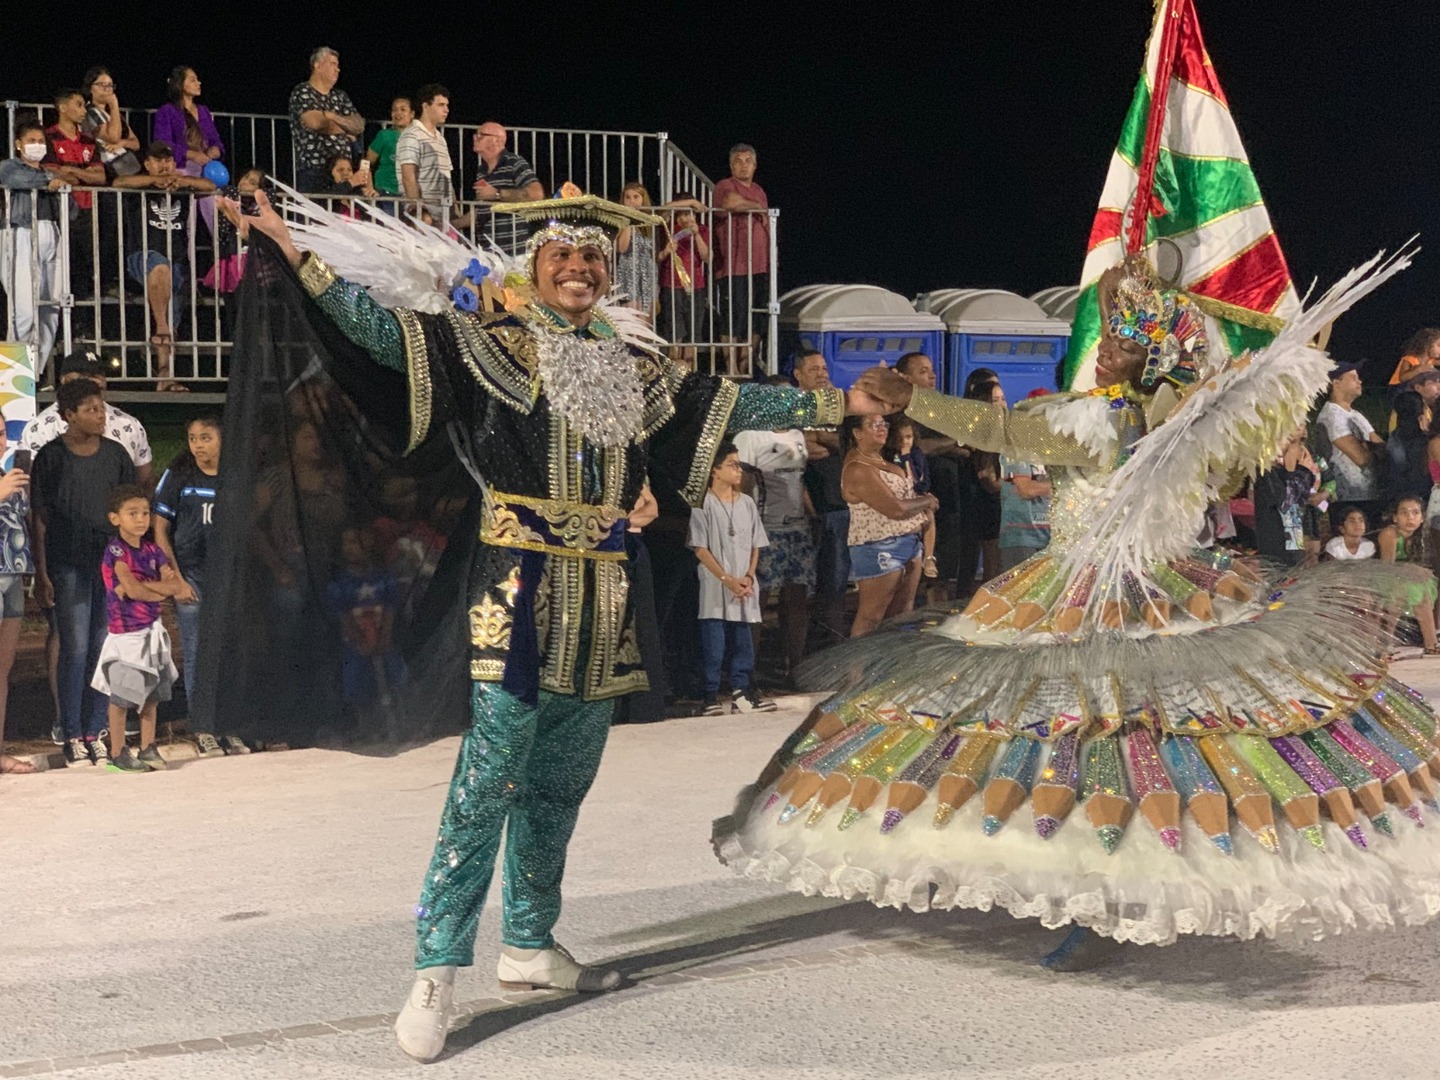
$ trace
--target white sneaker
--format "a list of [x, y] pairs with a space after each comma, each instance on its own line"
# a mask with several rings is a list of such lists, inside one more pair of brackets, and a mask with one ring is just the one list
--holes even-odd
[[581, 965], [558, 943], [549, 949], [524, 949], [504, 945], [497, 966], [497, 975], [502, 989], [516, 991], [543, 989], [560, 989], [591, 993], [617, 990], [625, 981], [619, 970]]
[[419, 970], [406, 1003], [396, 1018], [395, 1029], [400, 1048], [410, 1057], [421, 1062], [432, 1062], [442, 1053], [453, 1013], [454, 965]]

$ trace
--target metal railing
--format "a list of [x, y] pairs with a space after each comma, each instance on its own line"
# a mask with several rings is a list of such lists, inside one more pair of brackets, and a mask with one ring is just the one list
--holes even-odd
[[[0, 284], [9, 300], [6, 339], [30, 342], [40, 371], [51, 340], [62, 355], [83, 345], [119, 361], [115, 381], [137, 383], [175, 379], [200, 389], [223, 389], [233, 337], [231, 295], [243, 267], [244, 247], [228, 227], [208, 228], [204, 211], [208, 196], [178, 192], [168, 198], [154, 188], [62, 189], [56, 193], [6, 192], [10, 199], [56, 200], [56, 221], [27, 229], [11, 227], [8, 206], [0, 230]], [[696, 214], [698, 226], [709, 239], [711, 259], [680, 276], [649, 254], [636, 267], [655, 299], [649, 311], [658, 332], [672, 342], [671, 356], [702, 370], [735, 377], [776, 370], [778, 299], [774, 269], [778, 251], [778, 212], [729, 212], [706, 210]], [[769, 257], [770, 274], [753, 273], [749, 263], [738, 273], [716, 272], [720, 252], [731, 230], [742, 249], [748, 245], [756, 264], [762, 248]], [[470, 217], [464, 231], [473, 242], [498, 240], [490, 204], [471, 200], [454, 204], [458, 217]], [[396, 212], [403, 200], [371, 199], [359, 195], [316, 197], [319, 202], [357, 214]], [[146, 291], [158, 260], [170, 269], [171, 298]], [[156, 216], [168, 227], [162, 243], [151, 239], [163, 231], [143, 226], [146, 199], [157, 200]], [[78, 191], [89, 193], [93, 206], [71, 218], [71, 204]], [[663, 250], [670, 233], [662, 228], [650, 246], [655, 256]], [[754, 355], [754, 340], [764, 338], [765, 353]]]
[[[69, 225], [70, 193], [65, 188], [55, 194], [38, 190], [0, 190], [0, 284], [6, 299], [5, 340], [28, 343], [38, 385], [47, 354], [59, 343], [65, 353], [71, 350], [69, 297]], [[12, 214], [28, 211], [28, 225], [12, 226]]]
[[680, 198], [694, 198], [709, 205], [712, 199], [714, 184], [704, 172], [697, 166], [672, 142], [666, 139], [662, 150], [659, 200], [664, 204]]
[[[177, 380], [219, 387], [225, 378], [231, 342], [223, 292], [202, 280], [242, 254], [236, 241], [225, 251], [202, 222], [202, 196], [145, 189], [63, 189], [51, 196], [59, 200], [59, 241], [53, 273], [54, 289], [47, 299], [27, 292], [13, 261], [4, 266], [0, 278], [8, 300], [7, 337], [29, 343], [36, 358], [37, 376], [42, 374], [50, 341], [62, 355], [82, 345], [119, 361], [115, 380]], [[32, 252], [31, 282], [38, 273], [33, 253], [40, 251], [31, 228], [11, 226], [8, 211], [0, 228], [0, 247], [9, 252], [29, 246]], [[76, 194], [82, 190], [90, 196], [91, 208], [71, 212]], [[154, 201], [153, 227], [145, 227], [146, 199]], [[6, 192], [10, 200], [38, 193]], [[32, 321], [28, 314], [39, 309], [46, 318]], [[160, 289], [168, 275], [168, 296]]]
[[[625, 184], [638, 179], [663, 203], [671, 198], [667, 177], [684, 174], [700, 181], [677, 189], [684, 192], [707, 191], [712, 186], [699, 170], [674, 148], [666, 133], [599, 131], [534, 127], [509, 127], [507, 147], [530, 162], [547, 194], [569, 180], [589, 192], [617, 200]], [[233, 176], [252, 166], [289, 183], [298, 175], [289, 117], [285, 115], [215, 112], [211, 113], [224, 145], [223, 159]], [[455, 179], [462, 192], [470, 191], [478, 170], [472, 143], [478, 124], [448, 124], [443, 129], [455, 167]], [[8, 146], [14, 145], [16, 119], [22, 114], [35, 114], [46, 125], [54, 121], [54, 105], [6, 101]], [[126, 109], [125, 116], [143, 142], [149, 138], [155, 109]], [[387, 125], [373, 121], [352, 145], [352, 158], [361, 157], [376, 133]], [[679, 170], [670, 159], [677, 155], [685, 161]]]

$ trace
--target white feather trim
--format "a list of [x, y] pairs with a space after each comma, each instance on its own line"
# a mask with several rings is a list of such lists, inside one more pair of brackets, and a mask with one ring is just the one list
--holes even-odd
[[878, 828], [879, 807], [846, 832], [836, 828], [841, 808], [810, 829], [801, 818], [778, 825], [779, 806], [767, 813], [745, 812], [765, 805], [768, 790], [746, 792], [736, 815], [716, 822], [715, 848], [720, 860], [748, 879], [774, 882], [796, 892], [919, 911], [999, 908], [1049, 927], [1081, 925], [1120, 941], [1166, 946], [1183, 934], [1231, 936], [1244, 940], [1295, 935], [1312, 940], [1344, 933], [1423, 925], [1440, 914], [1440, 828], [1419, 828], [1401, 814], [1394, 814], [1395, 838], [1375, 837], [1369, 851], [1358, 849], [1332, 821], [1324, 823], [1325, 851], [1316, 850], [1291, 830], [1281, 829], [1279, 854], [1266, 853], [1242, 828], [1234, 830], [1234, 857], [1222, 855], [1186, 813], [1179, 855], [1166, 849], [1138, 814], [1116, 854], [1107, 856], [1078, 809], [1048, 841], [1037, 835], [1024, 808], [994, 837], [981, 831], [982, 799], [971, 798], [942, 831], [932, 827], [936, 796], [932, 794], [888, 836]]
[[[1102, 461], [1113, 460], [1117, 447], [1118, 435], [1107, 396], [1087, 395], [1068, 398], [1060, 394], [1037, 401], [1033, 407], [1034, 412], [1043, 416], [1053, 431], [1074, 438]], [[1016, 410], [1026, 408], [1022, 402]]]
[[636, 309], [623, 305], [613, 298], [606, 298], [599, 305], [602, 312], [615, 327], [618, 333], [630, 344], [653, 350], [667, 346], [669, 342], [655, 330], [648, 320]]

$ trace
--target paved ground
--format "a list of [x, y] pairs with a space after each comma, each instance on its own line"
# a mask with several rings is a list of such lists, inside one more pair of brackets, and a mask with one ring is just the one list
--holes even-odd
[[[463, 974], [457, 995], [474, 1013], [426, 1077], [585, 1078], [935, 1078], [1351, 1077], [1432, 1078], [1440, 1071], [1440, 927], [1314, 943], [1185, 942], [1167, 949], [1133, 949], [1105, 975], [1052, 976], [1033, 963], [1059, 936], [1001, 914], [938, 913], [921, 916], [806, 899], [733, 878], [709, 855], [708, 826], [800, 713], [616, 729], [573, 847], [561, 938], [583, 957], [617, 957], [638, 985], [603, 999], [541, 994], [500, 998], [492, 977], [498, 926], [492, 911], [482, 921], [476, 968]], [[388, 759], [314, 751], [189, 762], [164, 774], [134, 776], [79, 770], [0, 778], [0, 950], [0, 1077], [358, 1078], [419, 1072], [395, 1047], [388, 1025], [408, 986], [411, 908], [446, 788], [454, 739]], [[1422, 663], [1402, 665], [1401, 676], [1440, 692], [1440, 677]]]

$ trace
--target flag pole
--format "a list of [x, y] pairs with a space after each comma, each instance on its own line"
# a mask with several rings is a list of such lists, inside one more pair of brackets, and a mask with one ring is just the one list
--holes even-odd
[[1125, 245], [1127, 255], [1136, 253], [1144, 248], [1147, 224], [1153, 196], [1155, 171], [1162, 143], [1164, 124], [1178, 43], [1183, 7], [1191, 0], [1161, 0], [1161, 12], [1157, 28], [1162, 35], [1155, 74], [1141, 160], [1139, 164], [1137, 185], [1131, 209], [1131, 219]]

